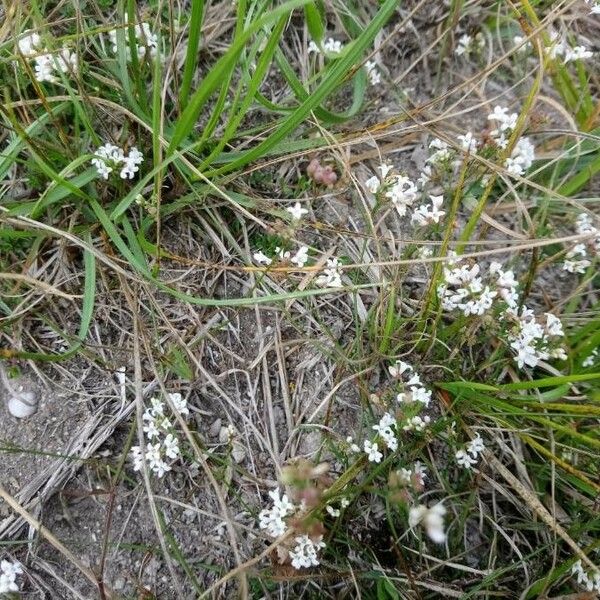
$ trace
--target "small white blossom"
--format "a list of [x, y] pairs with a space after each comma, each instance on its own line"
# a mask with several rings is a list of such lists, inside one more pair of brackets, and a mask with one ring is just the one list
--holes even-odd
[[407, 176], [398, 175], [394, 179], [384, 195], [389, 198], [394, 205], [400, 217], [401, 216], [405, 216], [408, 208], [413, 204], [417, 196], [417, 189], [415, 184]]
[[571, 62], [577, 60], [583, 60], [592, 57], [594, 53], [583, 46], [575, 46], [575, 47], [567, 49], [564, 56], [564, 62], [566, 63]]
[[309, 568], [313, 566], [318, 566], [319, 562], [317, 554], [319, 550], [325, 547], [325, 544], [322, 540], [322, 536], [318, 536], [315, 540], [311, 539], [308, 535], [305, 534], [295, 538], [296, 545], [289, 553], [291, 560], [292, 566], [297, 569], [305, 568]]
[[120, 172], [120, 177], [123, 179], [132, 179], [137, 171], [139, 171], [139, 165], [143, 162], [144, 158], [142, 153], [135, 147], [132, 147], [128, 155], [123, 157], [123, 162], [124, 164]]
[[18, 42], [18, 48], [22, 55], [27, 58], [30, 58], [39, 52], [42, 46], [41, 39], [40, 35], [34, 32], [30, 34], [30, 30], [28, 30], [23, 33], [27, 34], [20, 38]]
[[474, 465], [477, 463], [477, 459], [475, 458], [466, 451], [462, 449], [456, 452], [455, 457], [458, 464], [466, 469], [470, 469]]
[[364, 440], [364, 451], [367, 455], [369, 461], [377, 463], [381, 462], [382, 458], [383, 458], [383, 454], [379, 451], [377, 443], [373, 443], [368, 440]]
[[340, 261], [336, 258], [327, 259], [327, 265], [323, 272], [323, 274], [316, 278], [316, 282], [320, 287], [333, 288], [342, 287], [343, 285], [339, 268], [341, 265]]
[[571, 571], [572, 575], [576, 576], [577, 582], [589, 592], [596, 592], [600, 593], [600, 570], [596, 569], [594, 571], [586, 572], [583, 567], [581, 560], [579, 560], [573, 564]]
[[293, 219], [298, 221], [302, 219], [303, 215], [307, 214], [309, 211], [301, 206], [300, 202], [297, 202], [291, 207], [286, 208], [286, 211], [289, 212]]
[[459, 39], [454, 53], [458, 56], [468, 56], [472, 53], [481, 51], [485, 43], [483, 35], [479, 32], [474, 37], [464, 33]]
[[459, 135], [457, 139], [459, 140], [461, 147], [465, 152], [472, 153], [476, 151], [477, 147], [477, 141], [473, 135], [469, 130], [465, 135]]
[[443, 196], [438, 196], [430, 195], [431, 202], [430, 206], [425, 204], [418, 207], [411, 217], [411, 222], [415, 223], [420, 226], [425, 226], [431, 224], [438, 224], [440, 220], [446, 213], [440, 209], [443, 203]]
[[295, 507], [289, 500], [285, 493], [282, 497], [278, 488], [269, 492], [269, 496], [273, 502], [273, 506], [269, 509], [263, 509], [259, 515], [259, 525], [261, 529], [266, 529], [268, 534], [275, 539], [280, 536], [288, 529], [284, 519], [295, 511]]
[[410, 509], [409, 514], [409, 525], [411, 529], [415, 527], [419, 524], [422, 524], [431, 540], [436, 543], [444, 543], [446, 540], [446, 534], [444, 530], [444, 517], [447, 511], [441, 502], [429, 508], [425, 505], [419, 505]]
[[594, 349], [592, 353], [585, 358], [582, 363], [582, 367], [586, 368], [594, 365], [599, 355], [599, 351], [596, 347], [596, 349]]
[[182, 415], [189, 415], [190, 413], [189, 409], [187, 405], [187, 400], [179, 393], [170, 393], [168, 395], [170, 400], [173, 404], [176, 410]]
[[308, 246], [301, 246], [294, 256], [291, 258], [291, 262], [299, 267], [304, 267], [304, 266], [308, 260]]
[[378, 86], [381, 82], [381, 75], [375, 61], [367, 61], [365, 65], [367, 72], [369, 80], [372, 86]]
[[[136, 51], [138, 60], [142, 60], [148, 55], [152, 58], [156, 58], [158, 43], [158, 36], [152, 32], [148, 23], [144, 22], [134, 26], [134, 34], [136, 41]], [[117, 39], [117, 30], [110, 30], [108, 34], [113, 53], [117, 54], [118, 50]], [[131, 54], [129, 42], [129, 34], [126, 28], [124, 34], [127, 61], [131, 61]]]
[[483, 441], [479, 434], [477, 434], [476, 437], [471, 440], [466, 446], [466, 451], [474, 458], [478, 458], [479, 454], [485, 450], [485, 446]]
[[394, 364], [388, 367], [388, 371], [392, 377], [398, 377], [407, 371], [411, 371], [413, 370], [412, 366], [405, 362], [398, 359]]
[[0, 563], [0, 595], [7, 594], [14, 592], [19, 592], [19, 587], [17, 583], [17, 576], [23, 573], [23, 572], [20, 562], [11, 562], [7, 560], [2, 560]]
[[263, 264], [268, 265], [272, 264], [272, 259], [266, 256], [262, 251], [258, 251], [253, 254], [253, 259], [260, 264]]

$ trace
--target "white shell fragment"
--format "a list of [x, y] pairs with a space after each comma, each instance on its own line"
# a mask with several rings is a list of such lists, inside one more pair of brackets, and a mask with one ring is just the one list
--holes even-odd
[[14, 416], [21, 419], [26, 418], [37, 412], [38, 406], [38, 401], [36, 395], [32, 392], [24, 391], [15, 396], [11, 396], [8, 401], [8, 411]]

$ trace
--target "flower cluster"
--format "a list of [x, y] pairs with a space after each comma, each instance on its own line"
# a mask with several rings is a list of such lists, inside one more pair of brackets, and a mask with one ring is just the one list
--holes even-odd
[[370, 83], [374, 86], [381, 84], [381, 74], [379, 70], [375, 61], [367, 61], [365, 65]]
[[[172, 469], [166, 459], [176, 460], [180, 456], [179, 441], [175, 434], [175, 429], [166, 415], [164, 403], [157, 398], [151, 398], [151, 407], [146, 409], [143, 415], [144, 425], [143, 429], [148, 441], [145, 452], [138, 446], [133, 446], [131, 450], [134, 464], [134, 471], [141, 471], [145, 460], [149, 467], [159, 478]], [[186, 400], [178, 393], [170, 393], [169, 398], [175, 408], [182, 416], [189, 415], [189, 411]]]
[[383, 192], [383, 195], [391, 201], [400, 216], [405, 216], [409, 207], [414, 203], [418, 195], [418, 191], [414, 182], [404, 175], [395, 174], [389, 175], [394, 166], [387, 164], [383, 164], [378, 167], [381, 172], [381, 177], [373, 176], [366, 181], [365, 185], [371, 193], [376, 194]]
[[34, 60], [34, 72], [36, 80], [40, 82], [56, 83], [60, 80], [57, 74], [61, 73], [66, 74], [73, 74], [77, 73], [78, 67], [77, 55], [65, 46], [55, 54], [49, 52], [43, 46], [41, 38], [39, 34], [26, 32], [27, 34], [18, 41], [18, 48], [23, 57]]
[[273, 506], [269, 509], [263, 509], [259, 515], [259, 525], [261, 529], [266, 529], [268, 534], [274, 538], [281, 536], [287, 529], [287, 525], [284, 520], [295, 511], [295, 506], [289, 500], [285, 493], [282, 497], [278, 488], [268, 493], [273, 502]]
[[98, 148], [95, 153], [95, 157], [90, 161], [96, 168], [99, 175], [106, 180], [114, 169], [120, 169], [120, 177], [123, 179], [132, 179], [137, 171], [139, 171], [139, 166], [144, 160], [143, 154], [135, 147], [132, 147], [126, 156], [124, 150], [110, 143], [106, 143]]
[[429, 507], [423, 504], [410, 508], [409, 513], [409, 526], [411, 529], [416, 527], [417, 525], [422, 524], [431, 540], [440, 544], [446, 542], [446, 534], [444, 528], [444, 517], [447, 511], [441, 502]]
[[[509, 308], [515, 309], [517, 301], [517, 284], [513, 272], [509, 270], [503, 270], [501, 264], [493, 261], [484, 277], [478, 264], [457, 266], [452, 268], [444, 267], [444, 281], [438, 286], [437, 293], [443, 309], [449, 312], [460, 311], [466, 316], [473, 315], [483, 315], [492, 308], [495, 298], [499, 298], [507, 304]], [[452, 265], [457, 263], [453, 260]]]
[[339, 268], [342, 264], [338, 259], [334, 257], [327, 260], [326, 267], [321, 275], [316, 280], [317, 285], [326, 288], [336, 288], [343, 287], [343, 283], [341, 277], [341, 272]]
[[573, 564], [571, 571], [572, 575], [576, 576], [577, 582], [585, 588], [589, 592], [594, 591], [600, 593], [600, 571], [596, 570], [592, 573], [585, 571], [582, 564], [581, 560], [579, 560]]
[[550, 34], [550, 45], [548, 49], [549, 56], [553, 59], [560, 57], [562, 57], [564, 63], [567, 63], [578, 60], [583, 60], [593, 56], [593, 52], [588, 50], [586, 47], [581, 45], [572, 47], [568, 44], [563, 36], [555, 31]]
[[458, 56], [469, 56], [473, 53], [480, 53], [483, 49], [485, 45], [485, 41], [482, 33], [479, 32], [473, 36], [464, 33], [459, 39], [454, 53]]
[[289, 551], [292, 566], [297, 569], [306, 568], [320, 565], [319, 560], [317, 555], [320, 550], [326, 546], [322, 540], [322, 536], [320, 535], [313, 539], [306, 534], [304, 534], [295, 538], [296, 546]]
[[[157, 56], [158, 38], [156, 34], [152, 32], [150, 26], [147, 22], [143, 22], [134, 26], [134, 33], [136, 41], [136, 51], [138, 60], [142, 60], [147, 56], [153, 59]], [[118, 50], [117, 39], [117, 30], [111, 30], [108, 33], [113, 53], [117, 54]], [[128, 32], [125, 30], [126, 50], [127, 61], [131, 61], [131, 51], [128, 43]]]
[[[266, 530], [270, 537], [277, 538], [287, 532], [289, 526], [286, 519], [296, 513], [300, 509], [291, 502], [286, 494], [281, 495], [280, 490], [276, 489], [268, 493], [273, 503], [270, 508], [262, 510], [259, 515], [259, 528]], [[304, 533], [294, 538], [294, 545], [288, 551], [292, 566], [297, 569], [306, 568], [319, 565], [318, 552], [326, 546], [322, 539], [322, 535], [310, 536]]]
[[421, 205], [416, 209], [411, 218], [411, 222], [420, 226], [425, 226], [439, 223], [441, 219], [446, 213], [440, 209], [443, 204], [443, 195], [430, 195], [431, 204], [425, 204]]
[[589, 367], [593, 366], [597, 360], [599, 356], [599, 351], [597, 348], [592, 351], [592, 353], [587, 356], [582, 362], [582, 367], [586, 368]]
[[[293, 253], [278, 246], [275, 249], [275, 257], [285, 263], [285, 262], [290, 263], [298, 267], [304, 267], [308, 260], [308, 246], [302, 246], [294, 253]], [[253, 253], [253, 258], [257, 263], [268, 266], [272, 264], [274, 259], [267, 256], [261, 251]]]
[[[334, 54], [338, 54], [342, 52], [344, 45], [341, 41], [338, 41], [330, 37], [322, 43], [322, 49], [327, 53]], [[312, 53], [321, 54], [321, 49], [315, 42], [311, 40], [308, 46], [308, 53]]]
[[[504, 165], [509, 173], [515, 175], [522, 175], [532, 164], [535, 159], [535, 148], [528, 137], [523, 137], [518, 140], [513, 149], [510, 156], [506, 158]], [[516, 125], [518, 118], [518, 113], [508, 113], [507, 107], [496, 106], [493, 111], [487, 118], [496, 123], [496, 128], [489, 133], [496, 143], [500, 148], [504, 149], [508, 146], [509, 138]]]
[[567, 252], [563, 265], [563, 269], [571, 273], [585, 273], [585, 270], [593, 263], [590, 259], [600, 254], [600, 230], [592, 224], [590, 216], [586, 213], [580, 213], [577, 218], [576, 223], [576, 232], [580, 235], [589, 235], [591, 238], [584, 243], [579, 243]]
[[300, 221], [303, 217], [303, 216], [309, 212], [307, 209], [302, 208], [300, 202], [296, 202], [292, 207], [287, 207], [286, 210], [291, 216], [294, 221]]
[[535, 148], [528, 137], [522, 137], [517, 142], [511, 153], [511, 156], [506, 158], [504, 165], [508, 172], [509, 173], [516, 176], [523, 175], [532, 165], [535, 158]]
[[0, 595], [19, 591], [19, 587], [17, 583], [17, 575], [24, 573], [19, 562], [11, 562], [7, 560], [2, 560], [0, 563]]
[[559, 345], [559, 340], [564, 337], [564, 333], [561, 321], [554, 315], [546, 312], [543, 317], [536, 317], [531, 310], [524, 306], [518, 316], [515, 311], [511, 315], [515, 322], [508, 334], [508, 340], [512, 349], [517, 353], [515, 359], [520, 369], [525, 366], [534, 367], [538, 365], [540, 361], [555, 358], [566, 361], [567, 356], [563, 347]]
[[485, 444], [478, 433], [476, 437], [466, 444], [465, 448], [458, 450], [455, 454], [455, 458], [458, 464], [466, 469], [469, 469], [477, 463], [479, 456], [485, 449]]

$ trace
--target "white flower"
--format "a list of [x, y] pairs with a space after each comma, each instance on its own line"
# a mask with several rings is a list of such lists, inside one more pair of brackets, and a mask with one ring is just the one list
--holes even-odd
[[458, 139], [463, 150], [469, 153], [473, 153], [477, 148], [477, 141], [473, 136], [472, 132], [468, 131], [465, 135], [459, 135], [457, 139]]
[[7, 560], [2, 560], [0, 563], [0, 595], [6, 594], [19, 591], [19, 587], [16, 581], [17, 575], [22, 574], [23, 572], [20, 562], [11, 562]]
[[596, 569], [592, 572], [586, 572], [583, 568], [581, 560], [579, 560], [572, 565], [571, 573], [576, 576], [577, 582], [589, 592], [600, 592], [600, 570]]
[[385, 413], [382, 417], [377, 425], [372, 426], [372, 429], [378, 432], [378, 433], [384, 441], [388, 449], [392, 451], [396, 451], [398, 447], [398, 441], [391, 427], [396, 427], [396, 419], [389, 413]]
[[430, 424], [431, 418], [427, 415], [423, 417], [417, 415], [412, 417], [411, 417], [403, 427], [403, 431], [409, 431], [413, 430], [421, 432]]
[[163, 441], [163, 444], [165, 451], [166, 456], [172, 459], [178, 458], [180, 454], [179, 443], [177, 438], [173, 434], [169, 433]]
[[417, 190], [416, 186], [408, 177], [399, 175], [395, 177], [389, 189], [386, 191], [385, 196], [391, 200], [400, 216], [404, 216], [407, 212], [407, 208], [413, 204], [417, 196]]
[[485, 450], [485, 446], [483, 441], [478, 432], [476, 437], [472, 439], [468, 444], [467, 442], [466, 448], [467, 452], [474, 458], [478, 458], [479, 454]]
[[380, 171], [382, 180], [385, 180], [390, 172], [394, 169], [393, 165], [388, 163], [382, 163], [377, 167]]
[[139, 165], [143, 162], [144, 158], [142, 153], [135, 147], [132, 147], [128, 155], [123, 158], [124, 165], [120, 172], [120, 177], [123, 179], [132, 179], [137, 171], [139, 171]]
[[428, 408], [431, 398], [432, 392], [423, 387], [411, 387], [411, 393], [413, 401], [420, 402]]
[[429, 149], [435, 149], [435, 151], [426, 161], [435, 164], [446, 162], [450, 157], [452, 153], [451, 149], [447, 143], [435, 137], [429, 144]]
[[368, 461], [377, 463], [381, 462], [383, 455], [380, 451], [379, 453], [378, 445], [377, 443], [373, 443], [365, 439], [363, 448], [368, 457]]
[[142, 470], [143, 466], [144, 458], [143, 453], [140, 446], [132, 446], [131, 451], [133, 462], [133, 467], [134, 471], [138, 471]]
[[297, 569], [306, 568], [319, 565], [317, 554], [319, 550], [325, 547], [325, 544], [322, 540], [322, 536], [318, 536], [314, 541], [305, 534], [295, 538], [296, 545], [289, 553], [291, 560], [292, 566]]
[[361, 451], [360, 447], [355, 443], [351, 435], [346, 437], [346, 442], [347, 442], [349, 446], [349, 450], [354, 453], [357, 453]]
[[445, 211], [439, 210], [443, 203], [443, 196], [438, 196], [430, 195], [431, 205], [422, 205], [418, 207], [411, 217], [411, 222], [418, 224], [419, 226], [423, 226], [431, 224], [438, 224], [441, 218], [446, 214]]
[[335, 518], [339, 517], [341, 513], [340, 509], [336, 509], [334, 508], [330, 505], [326, 505], [326, 510], [329, 515]]
[[388, 367], [388, 371], [392, 377], [397, 377], [401, 376], [404, 372], [413, 370], [412, 366], [407, 363], [400, 360], [397, 360], [394, 364]]
[[309, 211], [306, 209], [302, 208], [300, 202], [295, 202], [294, 206], [286, 208], [286, 211], [289, 212], [293, 219], [298, 221], [302, 219], [303, 215], [307, 214]]
[[459, 38], [457, 46], [454, 53], [458, 56], [468, 56], [475, 51], [479, 51], [483, 48], [484, 44], [484, 40], [483, 35], [479, 32], [473, 37], [467, 34], [464, 34]]
[[189, 415], [190, 413], [189, 409], [187, 405], [187, 400], [179, 393], [170, 393], [167, 395], [177, 411], [182, 415]]
[[343, 43], [332, 38], [328, 38], [323, 44], [323, 49], [327, 52], [334, 54], [340, 54], [344, 47]]
[[424, 188], [430, 180], [432, 176], [432, 170], [430, 165], [426, 165], [421, 172], [420, 176], [417, 180], [418, 185], [422, 188]]
[[23, 34], [28, 34], [20, 38], [18, 42], [18, 48], [21, 53], [24, 57], [29, 58], [35, 55], [40, 50], [41, 46], [41, 37], [36, 32], [30, 33], [30, 30], [26, 30]]
[[[148, 23], [135, 24], [134, 33], [136, 41], [136, 51], [138, 60], [142, 60], [147, 55], [154, 59], [157, 53], [158, 39], [157, 35], [152, 32]], [[113, 53], [117, 54], [118, 50], [117, 39], [117, 30], [110, 30], [108, 34]], [[124, 29], [124, 35], [127, 61], [131, 61], [131, 54], [127, 29]]]
[[160, 437], [160, 433], [158, 429], [154, 420], [150, 420], [144, 425], [143, 430], [145, 432], [148, 439], [152, 439], [156, 437]]
[[473, 457], [467, 452], [462, 449], [456, 452], [455, 456], [457, 463], [467, 469], [469, 469], [477, 463], [477, 459]]
[[365, 186], [369, 192], [373, 193], [371, 194], [376, 194], [379, 189], [381, 185], [381, 183], [378, 177], [376, 176], [372, 176], [365, 182]]
[[147, 443], [145, 458], [151, 470], [160, 478], [167, 472], [171, 470], [171, 467], [163, 460], [161, 452], [161, 444], [159, 442], [155, 444]]
[[593, 52], [589, 50], [583, 46], [576, 46], [566, 50], [564, 58], [564, 62], [566, 63], [577, 60], [583, 60], [589, 58], [593, 56]]
[[307, 50], [308, 54], [314, 53], [319, 54], [320, 50], [316, 43], [312, 40], [311, 40], [308, 45]]
[[561, 321], [554, 315], [550, 313], [545, 313], [546, 319], [546, 330], [549, 336], [553, 336], [564, 337], [564, 332], [563, 327]]
[[586, 368], [594, 365], [599, 354], [598, 348], [594, 349], [592, 353], [585, 358], [582, 363], [582, 367]]
[[54, 59], [56, 67], [63, 73], [76, 73], [78, 69], [77, 55], [65, 47], [58, 54]]
[[340, 261], [336, 258], [327, 259], [327, 266], [324, 270], [322, 275], [319, 276], [316, 280], [317, 285], [328, 288], [331, 287], [341, 287], [343, 286], [339, 269], [341, 265]]
[[509, 173], [515, 175], [522, 175], [532, 164], [535, 158], [535, 148], [527, 136], [519, 139], [512, 152], [510, 157], [507, 158], [504, 165]]
[[381, 84], [381, 75], [378, 69], [377, 65], [375, 61], [367, 61], [365, 65], [367, 72], [371, 85], [375, 86]]
[[294, 256], [291, 258], [291, 262], [299, 267], [304, 267], [304, 266], [308, 260], [308, 246], [301, 246]]
[[51, 54], [43, 54], [36, 57], [34, 70], [36, 81], [43, 82], [54, 83], [58, 80], [54, 74], [54, 60]]
[[263, 264], [268, 265], [272, 264], [272, 259], [266, 256], [262, 251], [258, 251], [253, 254], [253, 259], [260, 264]]
[[436, 543], [444, 543], [446, 540], [446, 535], [444, 529], [444, 517], [447, 511], [441, 502], [429, 508], [425, 505], [419, 505], [410, 509], [409, 514], [409, 524], [410, 528], [414, 528], [419, 524], [423, 525], [430, 539]]
[[259, 525], [261, 529], [266, 529], [268, 533], [271, 537], [276, 538], [283, 534], [287, 530], [287, 526], [283, 519], [291, 514], [295, 509], [294, 505], [290, 502], [286, 494], [281, 497], [279, 489], [269, 491], [269, 495], [273, 502], [273, 506], [269, 509], [263, 509], [259, 515]]

